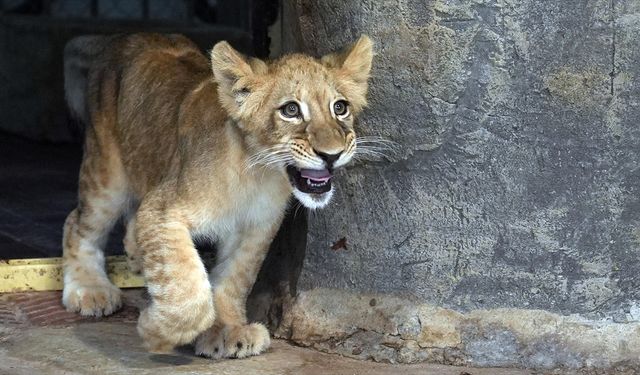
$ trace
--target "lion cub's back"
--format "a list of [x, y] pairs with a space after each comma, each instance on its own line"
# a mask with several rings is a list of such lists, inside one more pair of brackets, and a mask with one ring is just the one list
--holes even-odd
[[[200, 83], [209, 79], [212, 74], [207, 60], [195, 44], [182, 35], [135, 34], [116, 41], [112, 44], [114, 48], [108, 50], [103, 63], [106, 69], [119, 81], [117, 85], [118, 109], [118, 126], [122, 128], [131, 127], [139, 128], [148, 126], [156, 130], [165, 125], [175, 128], [179, 107], [186, 96]], [[97, 81], [109, 79], [108, 74], [97, 73], [91, 78]]]
[[182, 105], [185, 100], [201, 83], [210, 81], [212, 74], [207, 60], [195, 44], [181, 36], [165, 36], [154, 34], [132, 35], [121, 42], [119, 65], [123, 67], [118, 98], [118, 116], [117, 129], [123, 162], [130, 177], [139, 181], [132, 181], [135, 190], [142, 194], [157, 184], [176, 167], [177, 160], [174, 156], [178, 143], [178, 130], [181, 108], [189, 112], [194, 108]]
[[[145, 58], [153, 58], [155, 54], [163, 54], [188, 64], [202, 73], [208, 70], [207, 61], [196, 45], [184, 36], [175, 34], [168, 35], [141, 33], [129, 35], [85, 35], [73, 38], [66, 44], [64, 52], [64, 83], [66, 100], [70, 110], [84, 125], [90, 125], [90, 107], [95, 105], [90, 102], [90, 87], [100, 86], [104, 79], [104, 71], [115, 71], [120, 79], [124, 70], [128, 70], [131, 66], [144, 61]], [[161, 68], [163, 61], [158, 61], [158, 67], [166, 72], [170, 67]], [[94, 77], [89, 80], [92, 71]]]
[[[194, 88], [211, 77], [208, 61], [195, 44], [182, 35], [141, 34], [119, 36], [87, 36], [74, 39], [67, 46], [65, 52], [65, 69], [67, 96], [70, 108], [88, 125], [95, 127], [95, 134], [99, 137], [108, 137], [104, 141], [116, 143], [125, 168], [130, 176], [139, 193], [143, 193], [162, 179], [165, 172], [171, 169], [172, 158], [177, 142], [178, 118], [181, 104]], [[86, 73], [83, 82], [81, 78], [82, 67]]]

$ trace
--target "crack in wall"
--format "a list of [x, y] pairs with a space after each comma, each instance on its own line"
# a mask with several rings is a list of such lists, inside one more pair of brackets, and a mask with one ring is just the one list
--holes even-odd
[[612, 66], [610, 74], [610, 93], [613, 97], [615, 93], [616, 62], [616, 44], [617, 40], [616, 19], [616, 0], [610, 0], [611, 12], [611, 21], [612, 35], [611, 58], [611, 62]]

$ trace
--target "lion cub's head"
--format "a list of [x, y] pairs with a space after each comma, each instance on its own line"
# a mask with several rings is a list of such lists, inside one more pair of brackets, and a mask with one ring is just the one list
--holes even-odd
[[354, 130], [354, 120], [366, 104], [367, 81], [369, 76], [373, 54], [371, 40], [363, 35], [356, 43], [342, 52], [330, 54], [318, 59], [298, 54], [289, 55], [270, 62], [244, 57], [225, 42], [216, 43], [211, 53], [213, 73], [218, 85], [218, 94], [223, 107], [248, 136], [252, 155], [247, 162], [249, 168], [260, 167], [281, 168], [285, 170], [293, 187], [294, 194], [307, 208], [325, 207], [334, 192], [331, 181], [333, 170], [350, 162], [356, 150], [356, 136]]

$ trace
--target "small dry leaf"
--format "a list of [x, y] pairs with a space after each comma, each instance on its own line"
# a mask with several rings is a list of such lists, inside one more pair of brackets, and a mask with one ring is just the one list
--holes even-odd
[[347, 241], [345, 236], [334, 243], [331, 247], [332, 250], [336, 251], [342, 249], [347, 250]]

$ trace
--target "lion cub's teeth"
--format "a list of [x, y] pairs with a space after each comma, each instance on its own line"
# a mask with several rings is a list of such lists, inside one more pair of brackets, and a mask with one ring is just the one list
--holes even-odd
[[310, 186], [314, 187], [318, 187], [326, 185], [327, 181], [322, 181], [318, 183], [314, 182], [312, 182], [316, 180], [308, 179], [307, 180], [307, 184]]

